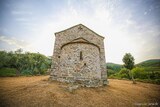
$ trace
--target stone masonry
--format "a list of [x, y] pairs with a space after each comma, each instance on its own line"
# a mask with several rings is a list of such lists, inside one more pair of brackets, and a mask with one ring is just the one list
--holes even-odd
[[51, 74], [51, 79], [63, 82], [73, 83], [77, 83], [87, 87], [95, 87], [105, 85], [108, 83], [107, 80], [107, 75], [105, 61], [104, 42], [103, 43], [104, 38], [96, 33], [85, 26], [81, 24], [74, 26], [65, 30], [55, 33], [55, 40], [54, 51], [52, 59]]

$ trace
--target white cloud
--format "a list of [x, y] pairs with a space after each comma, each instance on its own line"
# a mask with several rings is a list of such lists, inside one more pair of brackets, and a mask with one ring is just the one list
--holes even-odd
[[33, 51], [30, 45], [30, 44], [23, 40], [19, 40], [15, 38], [9, 38], [5, 36], [0, 36], [0, 41], [4, 42], [9, 45], [12, 46], [16, 47], [13, 49], [17, 49], [21, 48], [27, 51]]
[[17, 18], [14, 20], [24, 22], [28, 22], [30, 20], [27, 18]]
[[33, 13], [29, 11], [20, 11], [15, 10], [11, 11], [11, 14], [16, 15], [32, 15]]

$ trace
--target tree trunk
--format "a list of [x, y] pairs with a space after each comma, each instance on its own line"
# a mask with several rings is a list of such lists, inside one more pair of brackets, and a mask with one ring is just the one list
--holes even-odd
[[18, 69], [16, 69], [16, 76], [19, 76], [20, 74], [20, 70]]
[[135, 83], [136, 85], [136, 80], [135, 82], [134, 77], [130, 69], [131, 78], [134, 85]]

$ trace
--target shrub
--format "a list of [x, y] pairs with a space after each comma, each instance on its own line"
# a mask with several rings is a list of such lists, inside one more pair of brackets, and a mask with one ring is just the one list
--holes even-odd
[[111, 79], [121, 79], [121, 78], [118, 73], [116, 73], [111, 75], [108, 77]]
[[107, 75], [109, 76], [116, 73], [115, 71], [111, 69], [107, 69]]
[[145, 79], [149, 79], [149, 74], [148, 76], [149, 73], [144, 71], [146, 70], [143, 68], [135, 67], [137, 68], [132, 69], [131, 71], [134, 77], [134, 78]]
[[0, 76], [6, 77], [7, 76], [16, 76], [16, 69], [14, 68], [1, 68], [0, 71]]
[[31, 70], [26, 70], [28, 69], [24, 70], [21, 72], [21, 75], [27, 76], [32, 75]]
[[148, 75], [150, 79], [160, 79], [160, 72], [158, 71], [150, 71], [152, 72], [148, 72]]
[[126, 78], [130, 79], [129, 72], [131, 70], [124, 68], [122, 68], [118, 74], [120, 75], [118, 76], [122, 78]]

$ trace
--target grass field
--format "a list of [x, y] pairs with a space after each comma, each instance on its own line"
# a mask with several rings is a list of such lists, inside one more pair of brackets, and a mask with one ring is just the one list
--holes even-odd
[[136, 82], [138, 83], [133, 85], [131, 81], [121, 80], [111, 79], [109, 80], [110, 82], [108, 86], [96, 88], [79, 88], [71, 93], [65, 88], [69, 85], [67, 84], [54, 81], [52, 82], [48, 81], [49, 76], [33, 76], [31, 77], [1, 77], [0, 80], [0, 107], [6, 106], [7, 107], [136, 107], [152, 105], [154, 106], [152, 107], [156, 107], [160, 106], [160, 85], [158, 85], [146, 83]]

